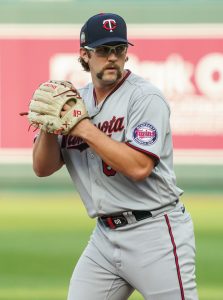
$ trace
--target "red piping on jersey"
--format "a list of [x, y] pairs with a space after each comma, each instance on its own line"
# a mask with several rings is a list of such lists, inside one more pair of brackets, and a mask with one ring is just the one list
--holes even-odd
[[93, 95], [95, 107], [97, 104], [97, 99], [96, 95], [95, 88], [93, 90]]
[[173, 252], [175, 260], [176, 267], [177, 273], [180, 289], [181, 295], [181, 299], [184, 300], [185, 300], [184, 291], [181, 276], [179, 262], [177, 252], [176, 246], [172, 230], [170, 222], [168, 217], [165, 213], [164, 217], [165, 216], [166, 223], [168, 227], [169, 233], [171, 240], [171, 241], [173, 248]]
[[[109, 94], [105, 99], [102, 105], [103, 106], [105, 102], [108, 98], [108, 97], [114, 93], [124, 82], [131, 73], [131, 71], [127, 69], [126, 71], [128, 72], [126, 74], [123, 78], [117, 85]], [[96, 99], [97, 100], [95, 89], [94, 87], [93, 91], [93, 95], [95, 104], [95, 107], [97, 103]]]
[[144, 153], [150, 156], [151, 156], [156, 159], [156, 164], [154, 165], [157, 165], [159, 163], [160, 157], [151, 152], [145, 150], [132, 145], [133, 144], [131, 144], [127, 142], [126, 141], [126, 145], [127, 145], [132, 148], [139, 151]]

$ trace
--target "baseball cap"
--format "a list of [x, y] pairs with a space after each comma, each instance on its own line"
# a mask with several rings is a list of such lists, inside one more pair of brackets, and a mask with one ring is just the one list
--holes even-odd
[[80, 36], [80, 46], [82, 47], [86, 46], [94, 48], [104, 44], [127, 43], [133, 46], [134, 45], [127, 40], [127, 29], [126, 24], [123, 18], [117, 14], [109, 13], [102, 13], [95, 15], [88, 19], [81, 29]]

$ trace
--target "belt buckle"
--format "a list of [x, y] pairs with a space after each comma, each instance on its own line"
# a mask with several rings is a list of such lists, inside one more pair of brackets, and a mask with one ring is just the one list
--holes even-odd
[[124, 226], [129, 223], [128, 222], [124, 215], [120, 215], [116, 216], [113, 216], [105, 218], [107, 225], [112, 229], [113, 229]]

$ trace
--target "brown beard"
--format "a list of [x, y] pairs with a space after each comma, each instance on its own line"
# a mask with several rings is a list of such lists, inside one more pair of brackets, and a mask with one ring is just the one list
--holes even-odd
[[109, 65], [108, 65], [101, 70], [101, 71], [96, 74], [97, 78], [100, 78], [98, 79], [102, 80], [104, 73], [107, 68], [115, 68], [117, 71], [117, 80], [119, 80], [122, 76], [122, 74], [119, 66], [111, 64]]

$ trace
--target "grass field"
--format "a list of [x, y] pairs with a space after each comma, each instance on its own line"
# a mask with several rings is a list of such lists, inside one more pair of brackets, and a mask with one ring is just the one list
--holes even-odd
[[[71, 193], [63, 194], [63, 200], [59, 199], [61, 194], [42, 194], [36, 193], [32, 194], [0, 193], [0, 300], [62, 300], [66, 298], [69, 281], [73, 268], [89, 237], [95, 221], [89, 219], [79, 199], [73, 199], [75, 195]], [[223, 295], [223, 238], [223, 220], [222, 216], [223, 206], [222, 196], [218, 195], [213, 196], [191, 195], [182, 199], [193, 216], [196, 234], [197, 250], [197, 278], [200, 300], [223, 300]], [[136, 291], [129, 299], [134, 300], [143, 299]]]

